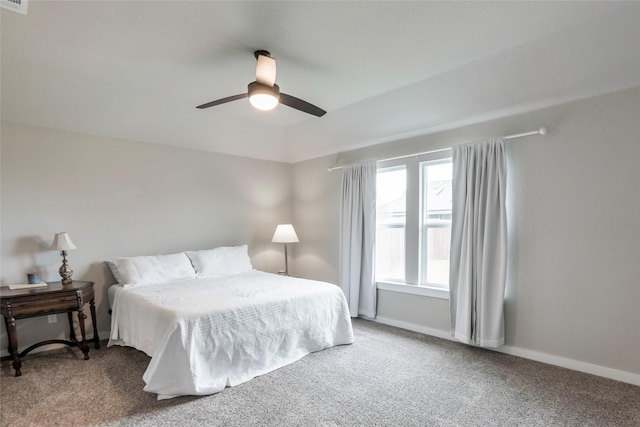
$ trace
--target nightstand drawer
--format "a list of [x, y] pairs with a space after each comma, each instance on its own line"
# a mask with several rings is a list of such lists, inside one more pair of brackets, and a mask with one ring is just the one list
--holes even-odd
[[27, 299], [20, 301], [15, 301], [7, 308], [15, 318], [28, 317], [41, 314], [45, 314], [57, 311], [67, 311], [71, 309], [76, 309], [79, 305], [77, 295], [64, 295], [62, 296], [54, 296], [32, 300]]

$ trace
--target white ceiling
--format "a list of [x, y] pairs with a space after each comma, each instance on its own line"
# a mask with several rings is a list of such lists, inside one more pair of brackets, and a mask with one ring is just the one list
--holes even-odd
[[[1, 10], [1, 120], [278, 161], [294, 162], [414, 135], [430, 133], [633, 86], [640, 85], [640, 2], [315, 2], [93, 1], [77, 2], [29, 0], [27, 15]], [[282, 91], [328, 110], [322, 119], [282, 106], [268, 112], [255, 111], [245, 99], [200, 111], [194, 106], [219, 98], [246, 92], [246, 85], [256, 79], [253, 50], [267, 49], [278, 62], [277, 82]]]

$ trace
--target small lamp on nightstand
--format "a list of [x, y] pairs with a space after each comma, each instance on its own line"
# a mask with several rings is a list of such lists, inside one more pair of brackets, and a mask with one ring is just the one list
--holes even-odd
[[61, 251], [61, 256], [63, 257], [63, 261], [61, 266], [59, 269], [59, 273], [62, 278], [62, 284], [64, 285], [72, 283], [71, 277], [73, 273], [73, 271], [67, 263], [66, 256], [66, 251], [76, 249], [76, 247], [71, 240], [67, 232], [63, 232], [55, 234], [54, 240], [52, 244], [51, 249]]
[[298, 237], [292, 225], [290, 224], [282, 224], [278, 225], [272, 238], [272, 242], [277, 243], [284, 243], [285, 267], [285, 275], [288, 276], [288, 264], [287, 243], [294, 243], [299, 242]]

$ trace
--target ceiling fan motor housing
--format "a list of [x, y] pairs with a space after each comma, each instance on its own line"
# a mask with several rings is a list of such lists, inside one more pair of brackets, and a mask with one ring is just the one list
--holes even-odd
[[256, 59], [257, 60], [260, 55], [268, 57], [271, 57], [271, 55], [269, 51], [263, 50], [257, 50], [254, 52], [254, 56]]

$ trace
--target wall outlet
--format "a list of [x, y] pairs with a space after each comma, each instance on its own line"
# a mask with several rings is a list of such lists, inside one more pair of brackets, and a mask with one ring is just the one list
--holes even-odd
[[57, 321], [57, 315], [55, 314], [51, 314], [53, 315], [48, 315], [48, 323], [56, 323]]

